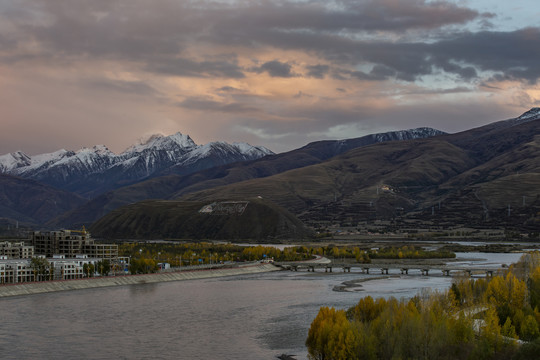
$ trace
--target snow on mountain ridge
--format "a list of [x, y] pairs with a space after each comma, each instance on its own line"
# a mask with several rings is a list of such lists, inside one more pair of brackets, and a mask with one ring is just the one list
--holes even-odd
[[236, 147], [242, 154], [247, 154], [245, 155], [251, 154], [258, 151], [265, 154], [265, 155], [269, 155], [273, 154], [273, 152], [266, 148], [261, 146], [253, 146], [245, 142], [234, 142], [233, 141], [232, 146]]
[[540, 118], [540, 107], [533, 107], [528, 111], [524, 113], [516, 119], [519, 120], [528, 120], [532, 118]]
[[198, 146], [190, 137], [189, 135], [185, 135], [179, 132], [168, 136], [157, 134], [152, 135], [147, 138], [143, 138], [139, 139], [136, 143], [128, 148], [123, 152], [119, 155], [126, 155], [134, 153], [139, 153], [151, 149], [157, 150], [161, 150], [173, 147], [177, 147], [188, 150], [194, 147]]
[[371, 135], [376, 138], [378, 142], [387, 141], [390, 139], [399, 140], [409, 140], [413, 139], [429, 137], [445, 134], [445, 133], [439, 130], [427, 127], [421, 127], [419, 128], [408, 129], [406, 130], [392, 131], [384, 133], [375, 134]]
[[14, 169], [21, 167], [27, 166], [31, 164], [31, 158], [22, 151], [17, 151], [0, 156], [0, 172], [8, 172]]
[[150, 176], [158, 175], [170, 168], [174, 168], [173, 172], [186, 173], [210, 167], [232, 162], [255, 159], [267, 155], [271, 150], [246, 144], [241, 146], [231, 145], [224, 142], [215, 142], [202, 145], [198, 145], [188, 136], [179, 132], [170, 136], [154, 135], [139, 141], [120, 154], [113, 153], [105, 145], [97, 145], [90, 148], [86, 147], [75, 151], [69, 151], [62, 149], [55, 152], [30, 156], [20, 151], [0, 156], [0, 172], [37, 180], [59, 188], [65, 188], [71, 191], [78, 191], [82, 194], [97, 191], [104, 191], [119, 184], [141, 180]]

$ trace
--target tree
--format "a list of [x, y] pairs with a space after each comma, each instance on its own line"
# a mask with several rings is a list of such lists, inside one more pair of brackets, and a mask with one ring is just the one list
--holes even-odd
[[311, 325], [306, 342], [310, 359], [319, 360], [331, 359], [342, 360], [356, 359], [354, 349], [357, 342], [358, 333], [352, 325], [347, 319], [345, 311], [326, 307], [321, 307], [319, 313]]
[[109, 260], [107, 259], [105, 259], [100, 261], [96, 264], [96, 268], [100, 275], [103, 276], [108, 276], [109, 273], [111, 269], [111, 265]]
[[521, 325], [521, 337], [523, 340], [530, 341], [537, 339], [540, 337], [540, 332], [538, 324], [535, 318], [531, 315], [527, 315]]
[[83, 271], [86, 276], [87, 277], [91, 277], [93, 276], [95, 272], [95, 268], [94, 264], [90, 263], [85, 263], [83, 266]]
[[46, 258], [42, 257], [33, 257], [30, 262], [30, 267], [33, 269], [35, 282], [36, 281], [43, 281], [48, 279], [44, 276], [46, 276], [50, 269], [50, 264], [48, 260]]
[[130, 266], [130, 273], [133, 274], [142, 274], [153, 273], [157, 271], [158, 269], [157, 263], [155, 260], [147, 258], [141, 258], [137, 259], [132, 259]]

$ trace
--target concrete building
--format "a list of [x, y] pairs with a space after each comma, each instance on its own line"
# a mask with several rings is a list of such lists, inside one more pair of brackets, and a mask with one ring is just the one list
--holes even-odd
[[[32, 246], [28, 246], [23, 242], [0, 242], [0, 284], [19, 283], [32, 281], [77, 279], [86, 276], [92, 276], [96, 274], [84, 274], [85, 265], [93, 264], [96, 272], [100, 269], [95, 268], [98, 263], [105, 259], [116, 265], [118, 261], [118, 246], [113, 244], [96, 244], [87, 231], [83, 229], [82, 231], [65, 230], [44, 232], [36, 231], [30, 234]], [[45, 274], [38, 274], [32, 266], [32, 257], [44, 258], [47, 260]]]
[[8, 259], [28, 259], [34, 256], [34, 247], [26, 245], [24, 242], [18, 242], [4, 241], [0, 243], [0, 256], [7, 256]]
[[31, 234], [31, 241], [36, 255], [44, 255], [49, 258], [57, 254], [62, 254], [69, 258], [73, 258], [81, 254], [86, 254], [90, 257], [95, 258], [99, 258], [112, 260], [118, 258], [118, 246], [113, 244], [95, 244], [93, 239], [91, 238], [90, 233], [83, 229], [82, 231], [66, 230], [44, 232], [36, 231]]
[[67, 258], [63, 255], [55, 255], [53, 258], [47, 259], [49, 266], [47, 273], [43, 275], [37, 274], [31, 265], [31, 259], [7, 259], [6, 256], [0, 257], [0, 284], [19, 283], [46, 280], [68, 280], [81, 278], [86, 275], [83, 270], [85, 264], [92, 264], [95, 266], [101, 259], [95, 258], [91, 258], [85, 255], [80, 255], [74, 258]]
[[30, 281], [34, 281], [34, 274], [33, 269], [30, 268], [30, 261], [26, 259], [7, 259], [7, 257], [0, 259], [0, 284], [17, 283], [25, 282]]

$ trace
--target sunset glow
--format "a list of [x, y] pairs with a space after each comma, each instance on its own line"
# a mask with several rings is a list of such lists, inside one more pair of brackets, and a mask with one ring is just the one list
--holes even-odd
[[454, 132], [517, 116], [540, 103], [540, 29], [536, 25], [539, 9], [535, 1], [430, 1], [426, 0], [246, 1], [193, 1], [161, 0], [138, 2], [128, 0], [86, 1], [36, 0], [0, 1], [0, 104], [1, 110], [0, 154], [21, 150], [30, 154], [102, 144], [119, 153], [139, 138], [154, 133], [169, 134], [179, 132], [189, 135], [199, 144], [217, 140], [244, 141], [280, 152], [300, 147], [311, 141], [356, 137], [376, 132], [426, 126], [449, 132]]

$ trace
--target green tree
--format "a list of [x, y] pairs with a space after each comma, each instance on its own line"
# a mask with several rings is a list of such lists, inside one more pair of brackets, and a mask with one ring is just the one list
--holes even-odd
[[153, 273], [158, 271], [158, 266], [156, 261], [152, 259], [146, 258], [140, 258], [138, 259], [133, 259], [131, 260], [130, 269], [130, 273], [133, 274], [142, 274]]
[[95, 272], [95, 268], [94, 264], [90, 263], [85, 263], [83, 266], [83, 272], [89, 279], [89, 277], [93, 277]]
[[46, 276], [50, 270], [51, 267], [49, 262], [46, 258], [42, 257], [33, 257], [30, 262], [30, 267], [33, 269], [35, 282], [36, 281], [41, 281], [48, 280]]
[[540, 336], [540, 332], [538, 324], [535, 318], [531, 315], [527, 315], [521, 325], [521, 338], [526, 341], [531, 341], [539, 338]]
[[111, 270], [111, 265], [109, 260], [107, 259], [105, 259], [98, 262], [97, 261], [96, 268], [98, 272], [101, 276], [108, 276]]

